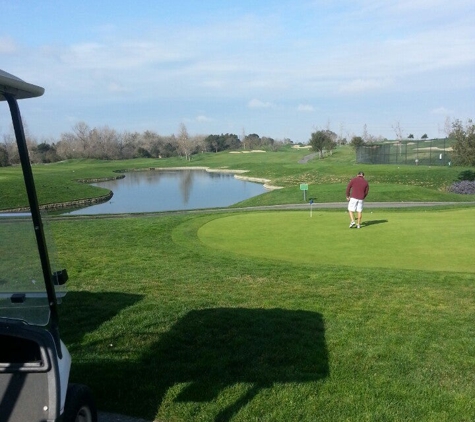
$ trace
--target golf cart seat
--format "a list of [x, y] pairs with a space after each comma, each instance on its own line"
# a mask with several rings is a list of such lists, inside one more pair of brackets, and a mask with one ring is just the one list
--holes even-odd
[[60, 378], [54, 341], [50, 333], [46, 330], [16, 322], [9, 324], [0, 324], [0, 407], [1, 411], [0, 422], [39, 422], [48, 420], [57, 420], [60, 414], [60, 395], [56, 393], [60, 387]]

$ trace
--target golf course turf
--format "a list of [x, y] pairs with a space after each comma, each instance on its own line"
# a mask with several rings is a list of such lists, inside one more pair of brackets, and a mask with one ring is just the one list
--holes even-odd
[[470, 224], [473, 209], [445, 210], [436, 213], [424, 211], [414, 212], [396, 212], [383, 209], [365, 212], [361, 229], [348, 229], [349, 219], [345, 210], [338, 212], [313, 211], [311, 215], [308, 211], [299, 211], [246, 213], [222, 217], [214, 220], [201, 227], [198, 232], [199, 238], [205, 245], [228, 252], [250, 256], [261, 257], [294, 263], [305, 263], [317, 265], [336, 265], [381, 268], [471, 272], [474, 268], [473, 243], [475, 236], [475, 225]]
[[[374, 210], [364, 217], [368, 225], [360, 229], [349, 229], [345, 211], [294, 212], [206, 213], [95, 219], [66, 219], [53, 221], [59, 251], [70, 273], [70, 290], [61, 307], [62, 334], [74, 358], [72, 377], [93, 387], [100, 409], [160, 421], [218, 420], [223, 421], [353, 421], [370, 420], [393, 421], [470, 421], [475, 414], [475, 326], [472, 313], [475, 308], [474, 270], [465, 270], [473, 256], [464, 257], [459, 266], [432, 253], [435, 242], [464, 255], [467, 251], [464, 236], [473, 237], [473, 229], [462, 230], [471, 222], [471, 210]], [[435, 233], [408, 254], [395, 259], [378, 241], [391, 234], [395, 254], [403, 254], [419, 227], [425, 238], [428, 231]], [[368, 264], [354, 264], [346, 255], [359, 248], [373, 252], [361, 254]], [[437, 222], [459, 220], [452, 232]], [[418, 261], [423, 268], [411, 269]]]
[[[100, 410], [159, 421], [324, 421], [381, 421], [446, 422], [475, 420], [475, 285], [473, 205], [474, 196], [450, 194], [446, 189], [462, 169], [374, 165], [365, 167], [371, 187], [361, 229], [348, 229], [349, 219], [345, 208], [312, 211], [302, 199], [299, 183], [309, 183], [308, 197], [316, 197], [318, 203], [343, 202], [345, 182], [358, 171], [351, 149], [343, 147], [326, 159], [298, 165], [305, 152], [291, 150], [261, 154], [202, 154], [185, 164], [250, 170], [249, 176], [269, 179], [285, 188], [252, 198], [226, 210], [121, 216], [55, 217], [49, 219], [61, 265], [69, 271], [68, 292], [60, 307], [60, 333], [73, 358], [71, 381], [90, 385]], [[103, 194], [80, 180], [113, 175], [115, 170], [184, 165], [179, 157], [165, 160], [146, 159], [123, 161], [74, 160], [34, 168], [42, 204], [73, 200]], [[2, 169], [2, 206], [6, 209], [24, 205], [25, 199], [17, 196], [19, 168]], [[379, 201], [457, 201], [459, 206], [389, 209], [369, 206]], [[282, 205], [301, 204], [306, 210], [242, 211], [235, 208]]]

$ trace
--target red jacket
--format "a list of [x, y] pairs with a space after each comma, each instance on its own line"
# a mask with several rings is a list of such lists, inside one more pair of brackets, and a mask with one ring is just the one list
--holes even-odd
[[365, 199], [369, 191], [369, 185], [367, 181], [361, 176], [357, 176], [351, 180], [347, 186], [346, 191], [346, 196], [361, 200]]

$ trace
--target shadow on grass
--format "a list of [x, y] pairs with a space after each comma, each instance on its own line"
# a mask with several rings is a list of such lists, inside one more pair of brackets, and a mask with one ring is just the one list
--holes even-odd
[[362, 226], [369, 226], [379, 224], [386, 223], [389, 221], [387, 220], [368, 220], [370, 221], [362, 222]]
[[128, 294], [116, 292], [103, 292], [98, 293], [84, 292], [76, 292], [72, 291], [67, 294], [59, 308], [60, 316], [60, 331], [62, 339], [66, 344], [77, 343], [81, 341], [85, 334], [95, 331], [100, 325], [116, 316], [120, 311], [135, 304], [144, 298], [138, 294]]
[[121, 360], [96, 363], [81, 363], [78, 369], [95, 391], [99, 408], [153, 420], [169, 389], [178, 384], [185, 384], [173, 399], [176, 402], [212, 403], [226, 389], [238, 383], [247, 383], [250, 387], [237, 398], [219, 397], [224, 404], [214, 417], [214, 421], [228, 421], [242, 408], [252, 401], [258, 393], [276, 383], [318, 381], [328, 376], [328, 361], [323, 318], [319, 313], [278, 309], [213, 308], [189, 312], [166, 333], [144, 350], [139, 360], [133, 363]]

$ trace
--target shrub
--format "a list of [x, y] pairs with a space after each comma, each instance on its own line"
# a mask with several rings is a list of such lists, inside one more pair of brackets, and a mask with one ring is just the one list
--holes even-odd
[[455, 139], [452, 156], [454, 161], [454, 164], [466, 166], [475, 166], [475, 124], [469, 119], [465, 127], [460, 120], [456, 120], [452, 125], [453, 130], [450, 135], [451, 138]]
[[461, 180], [463, 181], [453, 183], [449, 188], [449, 192], [460, 194], [475, 194], [475, 181], [465, 180]]
[[458, 180], [461, 181], [467, 180], [468, 181], [475, 181], [475, 171], [469, 170], [464, 170], [466, 171], [462, 171], [458, 176]]

